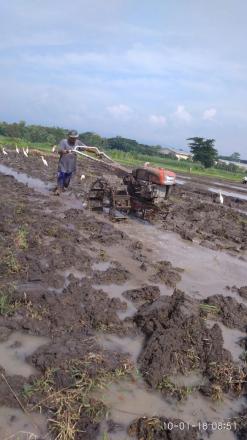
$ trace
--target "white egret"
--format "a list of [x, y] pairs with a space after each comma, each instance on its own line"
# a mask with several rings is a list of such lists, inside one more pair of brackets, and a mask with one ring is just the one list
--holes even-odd
[[22, 151], [23, 149], [23, 154], [26, 155], [24, 156], [28, 158], [28, 153], [27, 152], [23, 147]]
[[55, 151], [57, 147], [55, 144], [52, 148], [52, 152], [56, 152]]
[[41, 156], [42, 161], [44, 165], [48, 167], [48, 164], [46, 158], [45, 160], [43, 156]]
[[16, 143], [16, 151], [18, 155], [19, 153], [20, 152], [18, 147]]
[[85, 179], [85, 175], [83, 173], [80, 178], [80, 180], [81, 180]]
[[224, 198], [223, 198], [221, 190], [219, 192], [219, 200], [220, 204], [223, 204], [224, 200]]
[[2, 147], [2, 151], [4, 155], [8, 155], [8, 154], [4, 148], [5, 147]]

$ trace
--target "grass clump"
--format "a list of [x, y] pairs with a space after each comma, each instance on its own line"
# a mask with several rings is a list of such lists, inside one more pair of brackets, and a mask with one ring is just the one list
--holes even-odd
[[[104, 358], [99, 354], [89, 353], [84, 360], [72, 360], [68, 361], [59, 369], [48, 369], [44, 376], [35, 381], [32, 385], [25, 386], [23, 393], [27, 399], [37, 393], [42, 396], [40, 401], [33, 409], [39, 407], [40, 409], [49, 407], [53, 415], [49, 421], [50, 429], [56, 440], [74, 440], [78, 434], [82, 432], [80, 428], [80, 417], [87, 415], [93, 423], [98, 423], [104, 418], [108, 411], [108, 408], [98, 396], [101, 391], [105, 389], [112, 383], [132, 373], [132, 365], [127, 363], [119, 367], [109, 371], [104, 369]], [[60, 374], [63, 377], [62, 386], [58, 386], [57, 378]]]
[[0, 314], [1, 316], [10, 314], [13, 310], [13, 305], [11, 303], [9, 296], [5, 294], [1, 293], [0, 294]]
[[27, 241], [28, 232], [26, 228], [25, 227], [21, 227], [19, 228], [14, 240], [15, 242], [16, 247], [19, 249], [25, 250], [28, 249], [28, 239]]
[[210, 365], [209, 372], [210, 380], [212, 384], [212, 388], [216, 390], [216, 394], [220, 392], [220, 393], [232, 391], [237, 394], [241, 394], [243, 386], [246, 382], [246, 374], [243, 369], [239, 366], [229, 362], [225, 362], [221, 364], [217, 363], [211, 363]]
[[5, 316], [9, 315], [15, 311], [18, 306], [18, 304], [15, 300], [14, 302], [12, 296], [14, 290], [14, 286], [10, 286], [4, 290], [2, 289], [4, 288], [0, 288], [0, 316]]
[[173, 383], [168, 376], [164, 376], [158, 385], [157, 389], [162, 392], [162, 393], [167, 394], [178, 399], [179, 400], [183, 400], [185, 399], [191, 394], [195, 391], [196, 387], [182, 386], [178, 386]]
[[3, 259], [3, 263], [7, 268], [8, 273], [17, 273], [21, 271], [21, 266], [13, 252], [10, 250], [9, 250]]
[[205, 303], [201, 303], [200, 306], [201, 311], [207, 315], [218, 315], [220, 312], [220, 310], [217, 306]]

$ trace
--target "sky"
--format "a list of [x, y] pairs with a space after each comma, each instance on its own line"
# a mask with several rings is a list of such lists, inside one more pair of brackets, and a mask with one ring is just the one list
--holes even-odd
[[216, 147], [221, 154], [240, 152], [242, 158], [247, 158], [246, 138], [247, 124], [247, 59], [246, 52], [247, 30], [246, 22], [247, 4], [244, 0], [72, 0], [13, 0], [0, 3], [1, 24], [0, 36], [0, 119], [9, 122], [24, 120], [28, 123], [65, 127], [83, 132], [92, 131], [106, 137], [119, 135], [152, 145], [171, 146], [186, 149], [186, 139], [195, 136], [216, 139]]

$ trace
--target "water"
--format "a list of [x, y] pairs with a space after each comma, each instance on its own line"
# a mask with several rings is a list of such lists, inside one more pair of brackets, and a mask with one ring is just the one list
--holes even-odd
[[103, 271], [105, 271], [111, 267], [111, 262], [100, 262], [96, 263], [93, 263], [92, 268], [92, 270]]
[[41, 180], [37, 178], [34, 178], [29, 176], [25, 173], [18, 172], [11, 168], [2, 164], [0, 164], [0, 173], [14, 177], [17, 181], [26, 185], [30, 188], [34, 189], [39, 192], [43, 194], [48, 194], [51, 188], [51, 185], [47, 184]]
[[221, 294], [234, 297], [238, 301], [237, 295], [229, 291], [226, 291], [226, 286], [235, 286], [240, 287], [246, 284], [246, 262], [238, 259], [224, 252], [212, 250], [195, 243], [191, 243], [180, 238], [177, 234], [170, 232], [163, 232], [154, 226], [135, 220], [125, 225], [124, 230], [133, 240], [137, 238], [143, 242], [146, 248], [152, 249], [152, 256], [153, 262], [164, 260], [170, 261], [174, 267], [180, 267], [185, 270], [181, 274], [181, 280], [176, 286], [185, 291], [189, 295], [198, 299], [217, 294]]
[[32, 335], [25, 334], [18, 332], [13, 332], [10, 336], [6, 341], [0, 343], [0, 364], [5, 370], [7, 375], [21, 375], [25, 377], [29, 377], [30, 375], [35, 373], [35, 369], [30, 365], [26, 362], [26, 358], [35, 352], [39, 347], [48, 343], [49, 339], [44, 337], [30, 336]]
[[[46, 195], [50, 194], [55, 185], [49, 184], [44, 182], [38, 178], [34, 178], [29, 176], [25, 173], [19, 172], [10, 167], [0, 164], [0, 173], [13, 177], [19, 182], [26, 185], [31, 188], [40, 193]], [[77, 209], [81, 210], [84, 208], [83, 204], [83, 200], [79, 199], [72, 194], [68, 193], [68, 194], [65, 193], [60, 196], [59, 200], [61, 200], [62, 204], [59, 208], [59, 212], [63, 213], [70, 209]]]
[[124, 319], [124, 318], [133, 316], [134, 315], [136, 311], [136, 307], [132, 304], [132, 302], [122, 296], [122, 293], [127, 290], [137, 288], [136, 284], [135, 283], [134, 285], [132, 281], [128, 281], [121, 285], [113, 284], [115, 283], [105, 285], [103, 284], [95, 285], [91, 286], [95, 289], [100, 289], [104, 291], [110, 298], [119, 298], [126, 303], [127, 303], [127, 307], [126, 311], [122, 312], [122, 311], [117, 313], [120, 319]]
[[140, 336], [126, 337], [119, 337], [115, 335], [107, 334], [101, 334], [97, 336], [97, 339], [102, 346], [107, 349], [111, 351], [117, 351], [115, 352], [125, 353], [129, 354], [132, 361], [136, 362], [141, 351], [144, 341], [144, 337]]
[[48, 439], [50, 438], [47, 433], [47, 425], [46, 420], [42, 415], [38, 414], [34, 414], [26, 415], [22, 410], [7, 407], [3, 406], [5, 407], [0, 407], [0, 440], [35, 440]]
[[[164, 399], [157, 393], [146, 389], [144, 382], [140, 378], [137, 382], [129, 381], [122, 381], [121, 383], [113, 384], [100, 396], [110, 409], [110, 417], [114, 422], [124, 426], [121, 436], [117, 434], [112, 438], [116, 438], [122, 439], [126, 438], [126, 431], [128, 426], [135, 418], [147, 416], [148, 417], [163, 416], [170, 420], [177, 418], [182, 420], [186, 423], [192, 425], [196, 425], [200, 422], [220, 422], [228, 419], [244, 408], [244, 398], [234, 400], [225, 397], [224, 402], [214, 402], [196, 392], [189, 396], [185, 402], [178, 402], [174, 399], [170, 398]], [[213, 440], [230, 440], [235, 439], [233, 432], [223, 431], [220, 436], [218, 432], [214, 432], [210, 438]]]
[[[231, 191], [227, 191], [223, 189], [222, 188], [221, 192], [224, 197], [224, 195], [227, 196], [237, 198], [243, 200], [247, 200], [247, 195]], [[209, 187], [208, 190], [211, 192], [219, 194], [219, 189], [217, 188]]]
[[66, 287], [67, 287], [69, 283], [68, 278], [71, 274], [72, 275], [76, 278], [80, 280], [84, 277], [85, 277], [85, 273], [79, 270], [74, 267], [70, 267], [70, 268], [63, 270], [59, 270], [58, 272], [59, 274], [64, 276], [65, 277], [65, 281]]
[[[222, 194], [223, 195], [236, 198], [243, 200], [247, 200], [247, 195], [246, 195], [242, 193], [246, 191], [246, 188], [244, 188], [232, 185], [227, 185], [227, 183], [225, 183], [211, 182], [217, 187], [208, 187], [206, 182], [201, 181], [199, 182], [194, 182], [195, 184], [202, 185], [206, 186], [206, 189], [211, 192], [219, 194], [220, 189]], [[187, 180], [192, 180], [190, 179], [192, 178], [183, 176], [183, 178], [178, 178], [176, 179], [176, 183], [180, 185], [183, 185], [187, 183]], [[229, 191], [222, 189], [222, 185], [223, 186], [230, 189], [236, 189], [242, 192]]]

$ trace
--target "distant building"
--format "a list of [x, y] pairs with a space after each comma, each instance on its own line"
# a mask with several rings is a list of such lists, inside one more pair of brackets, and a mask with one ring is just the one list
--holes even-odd
[[162, 152], [164, 155], [168, 155], [176, 157], [179, 160], [183, 160], [192, 159], [193, 157], [193, 155], [189, 152], [187, 152], [181, 149], [180, 150], [176, 150], [172, 148], [162, 148]]

